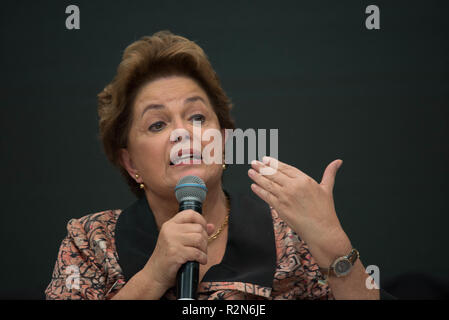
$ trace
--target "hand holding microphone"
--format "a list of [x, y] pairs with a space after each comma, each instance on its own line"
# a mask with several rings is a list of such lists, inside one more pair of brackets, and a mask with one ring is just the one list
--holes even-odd
[[[180, 179], [180, 180], [175, 188], [175, 194], [179, 204], [179, 210], [194, 210], [194, 212], [201, 214], [202, 212], [202, 204], [206, 197], [207, 189], [204, 182], [198, 176], [187, 176]], [[199, 265], [197, 261], [188, 261], [182, 265], [177, 275], [177, 282], [176, 295], [178, 300], [193, 300], [197, 298], [197, 292], [199, 273]], [[208, 242], [206, 238], [205, 246], [207, 255], [207, 247]], [[207, 256], [206, 257], [206, 264], [207, 262]]]
[[[198, 205], [198, 200], [204, 199], [206, 191], [205, 185], [203, 191], [198, 191], [198, 186], [191, 186], [199, 181], [186, 180], [182, 180], [193, 176], [187, 176], [180, 180], [177, 186], [177, 198], [180, 205], [180, 211], [172, 218], [164, 223], [161, 228], [156, 246], [151, 257], [148, 261], [143, 271], [150, 275], [153, 282], [156, 285], [164, 292], [175, 285], [179, 270], [178, 280], [184, 279], [183, 290], [194, 290], [193, 294], [196, 294], [198, 279], [196, 274], [196, 284], [189, 284], [191, 280], [195, 281], [195, 270], [199, 269], [198, 263], [205, 265], [207, 262], [207, 253], [208, 237], [213, 233], [214, 227], [212, 224], [208, 224], [204, 218], [199, 212], [192, 210], [192, 208], [201, 211], [201, 203]], [[186, 269], [190, 271], [187, 278], [183, 268], [187, 265], [191, 266]], [[197, 298], [195, 297], [182, 297], [178, 296], [178, 298]], [[180, 290], [181, 286], [178, 284], [176, 289]]]

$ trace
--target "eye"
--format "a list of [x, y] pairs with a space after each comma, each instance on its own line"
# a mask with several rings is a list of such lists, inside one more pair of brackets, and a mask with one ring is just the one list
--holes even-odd
[[199, 122], [204, 123], [205, 119], [205, 116], [201, 114], [196, 114], [190, 117], [191, 122], [192, 121], [196, 121]]
[[149, 131], [156, 132], [161, 131], [165, 125], [165, 123], [161, 121], [157, 121], [159, 122], [156, 122], [151, 125], [150, 124]]

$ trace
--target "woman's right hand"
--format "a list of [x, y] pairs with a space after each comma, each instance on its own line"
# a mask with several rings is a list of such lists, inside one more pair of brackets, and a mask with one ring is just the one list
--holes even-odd
[[180, 267], [185, 263], [189, 261], [196, 261], [203, 265], [207, 264], [207, 256], [208, 236], [213, 233], [214, 228], [213, 224], [208, 224], [202, 215], [192, 210], [185, 210], [178, 213], [172, 218], [163, 224], [159, 233], [157, 243], [152, 255], [141, 272], [147, 276], [152, 284], [157, 286], [163, 296], [164, 292], [175, 285], [177, 273]]

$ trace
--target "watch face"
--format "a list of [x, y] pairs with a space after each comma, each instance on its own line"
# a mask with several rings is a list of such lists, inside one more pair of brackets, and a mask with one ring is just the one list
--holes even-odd
[[335, 272], [337, 276], [343, 276], [347, 274], [348, 274], [351, 269], [352, 265], [349, 260], [345, 259], [344, 259], [337, 262], [334, 267], [334, 272]]

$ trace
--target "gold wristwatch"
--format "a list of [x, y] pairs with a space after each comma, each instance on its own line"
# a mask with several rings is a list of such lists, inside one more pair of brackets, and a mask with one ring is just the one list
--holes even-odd
[[326, 280], [332, 275], [338, 277], [342, 277], [348, 275], [356, 261], [360, 258], [360, 254], [356, 249], [352, 249], [348, 255], [337, 258], [331, 265], [329, 268], [319, 268], [320, 272], [324, 275]]

